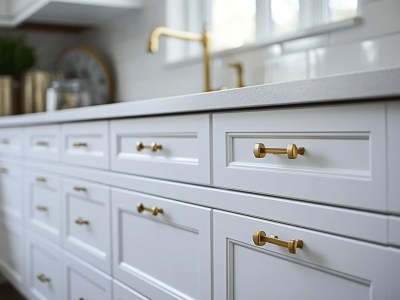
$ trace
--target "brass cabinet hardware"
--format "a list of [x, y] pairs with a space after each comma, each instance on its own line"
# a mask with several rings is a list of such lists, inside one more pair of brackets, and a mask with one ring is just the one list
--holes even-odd
[[47, 275], [44, 274], [39, 274], [36, 276], [38, 280], [44, 283], [47, 283], [51, 281], [51, 279], [45, 276]]
[[79, 148], [80, 147], [86, 147], [89, 145], [87, 143], [81, 142], [75, 142], [74, 144], [73, 142], [73, 147]]
[[8, 139], [4, 139], [0, 140], [1, 145], [2, 144], [7, 144], [5, 145], [10, 144], [10, 140]]
[[81, 192], [85, 192], [88, 190], [84, 187], [80, 186], [74, 186], [73, 189], [78, 192], [83, 191]]
[[154, 216], [157, 216], [160, 212], [161, 214], [163, 213], [163, 209], [158, 207], [154, 206], [150, 208], [151, 207], [145, 207], [144, 204], [140, 203], [137, 206], [137, 211], [140, 213], [144, 212], [142, 211], [147, 211], [151, 212]]
[[81, 298], [77, 298], [77, 300], [86, 300], [84, 298], [80, 297]]
[[36, 181], [41, 182], [46, 182], [46, 178], [42, 176], [38, 176], [34, 179], [36, 179]]
[[136, 143], [136, 150], [138, 151], [142, 151], [144, 149], [149, 149], [154, 152], [156, 152], [158, 150], [162, 150], [162, 145], [160, 145], [154, 142], [149, 146], [146, 146], [141, 142], [140, 141]]
[[41, 205], [37, 205], [36, 208], [36, 210], [44, 212], [49, 210], [48, 209], [46, 206]]
[[236, 86], [237, 88], [244, 87], [243, 72], [243, 64], [239, 62], [231, 62], [233, 63], [229, 63], [228, 66], [235, 69], [236, 71], [237, 77], [237, 81]]
[[255, 157], [257, 158], [261, 158], [265, 157], [266, 154], [285, 154], [287, 155], [289, 159], [296, 159], [298, 155], [304, 155], [305, 149], [304, 147], [298, 147], [294, 144], [288, 144], [287, 148], [266, 148], [264, 144], [260, 143], [256, 143], [254, 146], [253, 152]]
[[81, 225], [89, 225], [89, 221], [87, 220], [82, 219], [84, 218], [78, 217], [75, 221], [76, 224]]
[[303, 248], [303, 241], [301, 240], [293, 240], [285, 241], [279, 240], [278, 236], [267, 236], [265, 232], [263, 231], [255, 231], [253, 235], [253, 241], [255, 245], [259, 246], [263, 246], [267, 243], [269, 243], [280, 246], [286, 248], [287, 248], [290, 253], [296, 254], [296, 249], [299, 248]]
[[8, 169], [3, 167], [0, 167], [0, 173], [7, 174], [8, 173]]
[[36, 145], [39, 146], [47, 146], [50, 144], [46, 141], [44, 141], [40, 140], [36, 142]]

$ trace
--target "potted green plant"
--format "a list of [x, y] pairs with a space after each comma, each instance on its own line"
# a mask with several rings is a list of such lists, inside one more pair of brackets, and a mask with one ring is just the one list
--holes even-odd
[[34, 50], [30, 47], [26, 45], [25, 40], [21, 37], [4, 36], [0, 38], [0, 84], [1, 88], [0, 95], [0, 113], [5, 114], [18, 113], [20, 108], [19, 97], [19, 82], [25, 72], [35, 64], [35, 59]]

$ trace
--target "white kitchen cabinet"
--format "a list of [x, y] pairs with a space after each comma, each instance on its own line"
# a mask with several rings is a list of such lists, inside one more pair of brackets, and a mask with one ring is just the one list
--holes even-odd
[[114, 280], [113, 283], [113, 300], [149, 300], [149, 299], [143, 296], [132, 289], [123, 284], [116, 280]]
[[82, 258], [91, 263], [101, 270], [111, 274], [111, 223], [110, 200], [110, 189], [109, 187], [73, 178], [64, 178], [62, 181], [62, 212], [63, 246], [77, 256]]
[[[214, 224], [214, 299], [249, 299], [260, 300], [266, 297], [270, 299], [291, 299], [295, 294], [297, 299], [317, 300], [322, 299], [330, 300], [341, 299], [345, 300], [386, 299], [386, 292], [388, 288], [386, 280], [386, 248], [357, 241], [299, 228], [219, 211], [214, 211], [213, 216]], [[301, 249], [297, 249], [295, 254], [289, 252], [287, 248], [268, 243], [261, 247], [255, 246], [253, 239], [253, 234], [258, 231], [264, 231], [267, 236], [274, 236], [286, 242], [292, 239], [302, 240], [304, 244]]]
[[388, 164], [388, 202], [389, 210], [398, 214], [400, 213], [400, 186], [399, 182], [400, 174], [400, 158], [398, 149], [400, 149], [399, 129], [400, 129], [400, 102], [389, 102], [387, 106], [387, 133], [388, 139], [387, 143], [388, 159], [389, 163]]
[[65, 296], [66, 300], [72, 299], [73, 300], [78, 299], [91, 300], [89, 299], [98, 300], [108, 300], [112, 299], [112, 282], [111, 277], [99, 271], [95, 268], [81, 260], [65, 252], [64, 253], [64, 265], [63, 276], [65, 276], [64, 282], [67, 288]]
[[[150, 299], [211, 299], [211, 210], [158, 197], [117, 189], [112, 189], [113, 273], [116, 278]], [[136, 209], [141, 205], [154, 211]]]
[[23, 153], [23, 129], [21, 128], [7, 128], [5, 131], [4, 129], [0, 131], [0, 153], [14, 155], [22, 155]]
[[41, 171], [28, 169], [26, 172], [25, 179], [26, 183], [25, 190], [25, 204], [27, 229], [56, 243], [60, 244], [61, 240], [61, 187], [59, 175]]
[[61, 24], [95, 25], [100, 24], [106, 19], [115, 17], [120, 13], [128, 9], [139, 9], [142, 5], [142, 0], [0, 0], [0, 9], [3, 8], [5, 13], [0, 14], [0, 26], [14, 27], [24, 21]]
[[33, 126], [26, 129], [25, 136], [25, 143], [26, 155], [33, 158], [45, 159], [46, 160], [59, 161], [60, 159], [61, 146], [60, 133], [60, 125], [51, 125], [49, 126]]

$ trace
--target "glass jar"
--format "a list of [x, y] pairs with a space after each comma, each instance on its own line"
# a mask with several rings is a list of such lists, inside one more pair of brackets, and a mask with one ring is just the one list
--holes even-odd
[[87, 106], [91, 105], [91, 96], [89, 83], [85, 80], [81, 79], [65, 79], [61, 80], [56, 80], [52, 81], [50, 88], [47, 89], [46, 96], [46, 111], [52, 111], [62, 109], [80, 107]]

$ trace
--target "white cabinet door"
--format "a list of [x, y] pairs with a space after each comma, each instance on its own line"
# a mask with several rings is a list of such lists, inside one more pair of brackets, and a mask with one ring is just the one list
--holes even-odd
[[[114, 277], [150, 299], [211, 299], [211, 210], [158, 197], [113, 188], [112, 195], [113, 260], [113, 271]], [[139, 212], [136, 207], [141, 204], [153, 212], [145, 210]], [[156, 208], [161, 209], [158, 213]]]
[[26, 270], [25, 247], [25, 235], [23, 228], [20, 224], [11, 224], [14, 222], [4, 222], [0, 220], [0, 272], [16, 287], [21, 290], [25, 290], [26, 280]]
[[113, 300], [149, 300], [149, 299], [143, 296], [132, 289], [121, 283], [116, 280], [113, 280]]
[[23, 204], [23, 171], [22, 166], [19, 162], [8, 160], [0, 160], [0, 218], [6, 219], [9, 218], [16, 219], [21, 225], [23, 222], [23, 217], [24, 213]]
[[64, 274], [65, 278], [64, 283], [67, 288], [66, 295], [66, 300], [76, 300], [80, 299], [85, 300], [112, 300], [112, 282], [111, 277], [101, 272], [95, 268], [81, 260], [66, 252], [64, 254]]
[[[256, 300], [269, 299], [274, 300], [295, 298], [301, 300], [367, 300], [381, 300], [386, 299], [387, 282], [386, 277], [386, 247], [379, 246], [358, 241], [276, 223], [214, 210], [213, 216], [214, 234], [214, 299]], [[302, 249], [297, 249], [296, 254], [289, 253], [288, 249], [268, 242], [263, 246], [255, 246], [252, 235], [257, 231], [264, 231], [267, 236], [277, 236], [284, 241], [295, 239], [303, 240], [304, 244]]]
[[26, 128], [25, 133], [25, 139], [26, 155], [30, 157], [56, 161], [60, 160], [61, 140], [61, 130], [60, 125], [48, 125], [44, 126], [35, 126]]
[[25, 193], [26, 197], [27, 223], [29, 231], [33, 231], [40, 235], [57, 243], [61, 243], [61, 187], [59, 175], [54, 174], [37, 170], [27, 170], [25, 178], [26, 185]]
[[62, 269], [63, 255], [61, 249], [55, 245], [35, 235], [27, 234], [28, 251], [27, 255], [28, 259], [28, 277], [27, 281], [28, 285], [28, 292], [32, 300], [63, 300], [65, 291], [63, 282]]
[[63, 229], [63, 243], [64, 247], [76, 255], [91, 263], [101, 270], [111, 274], [111, 252], [110, 189], [108, 186], [101, 185], [74, 178], [67, 179], [65, 177], [62, 181], [63, 207], [62, 211]]

